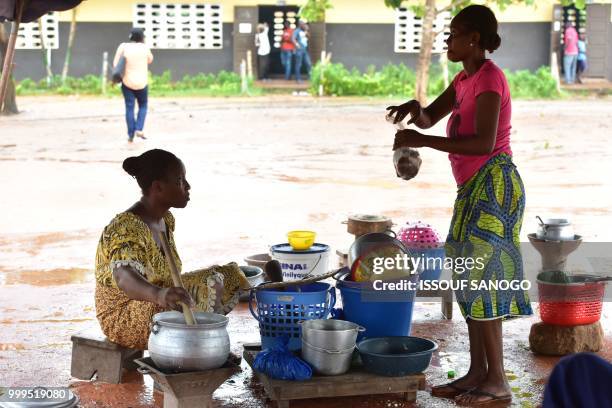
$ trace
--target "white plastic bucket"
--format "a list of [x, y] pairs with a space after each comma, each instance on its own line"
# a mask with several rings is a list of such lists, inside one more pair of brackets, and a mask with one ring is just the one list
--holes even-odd
[[307, 275], [314, 276], [321, 275], [327, 273], [329, 269], [329, 262], [330, 246], [323, 244], [315, 243], [312, 247], [307, 250], [295, 250], [287, 243], [283, 244], [275, 245], [270, 248], [271, 255], [273, 259], [278, 260], [281, 265], [284, 281], [300, 280]]

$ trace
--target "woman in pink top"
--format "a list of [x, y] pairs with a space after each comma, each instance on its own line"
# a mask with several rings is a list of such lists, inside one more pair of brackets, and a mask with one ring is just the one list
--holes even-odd
[[574, 27], [571, 22], [567, 21], [565, 26], [564, 37], [564, 49], [563, 64], [565, 80], [567, 84], [574, 84], [576, 77], [576, 70], [579, 51], [578, 46], [579, 37], [577, 31]]
[[467, 284], [467, 290], [456, 290], [457, 301], [468, 324], [471, 364], [466, 375], [450, 383], [432, 388], [432, 395], [452, 399], [461, 405], [477, 406], [511, 401], [511, 394], [503, 363], [502, 320], [508, 317], [531, 315], [532, 311], [527, 294], [520, 290], [496, 290], [491, 283], [523, 280], [523, 268], [519, 245], [519, 239], [525, 203], [525, 194], [523, 184], [512, 159], [510, 144], [511, 122], [511, 98], [504, 72], [490, 60], [485, 58], [485, 51], [494, 52], [502, 41], [497, 32], [497, 21], [491, 10], [484, 6], [474, 5], [462, 10], [451, 22], [451, 33], [447, 40], [449, 60], [462, 63], [464, 69], [454, 79], [451, 85], [431, 104], [424, 109], [414, 100], [401, 105], [388, 108], [398, 122], [410, 114], [409, 122], [423, 129], [429, 128], [450, 113], [447, 129], [447, 137], [429, 136], [412, 129], [397, 131], [394, 147], [428, 147], [448, 153], [453, 174], [458, 186], [458, 193], [446, 246], [446, 256], [454, 259], [473, 258], [473, 267], [465, 271], [453, 271], [453, 279]]
[[[128, 141], [132, 142], [135, 135], [145, 139], [143, 130], [148, 106], [148, 66], [153, 60], [153, 56], [148, 46], [144, 44], [144, 34], [142, 29], [138, 28], [133, 28], [130, 33], [130, 42], [120, 44], [115, 54], [113, 65], [116, 67], [122, 57], [125, 59], [125, 66], [122, 78], [122, 92], [124, 97], [126, 112], [125, 116], [127, 125], [128, 135]], [[138, 112], [136, 118], [134, 116], [134, 110], [136, 101], [138, 104]]]

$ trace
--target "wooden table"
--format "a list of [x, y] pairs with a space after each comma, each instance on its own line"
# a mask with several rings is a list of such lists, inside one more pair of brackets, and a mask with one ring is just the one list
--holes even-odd
[[[308, 381], [289, 381], [273, 379], [253, 369], [256, 378], [261, 382], [267, 395], [276, 402], [279, 408], [289, 408], [291, 400], [319, 398], [328, 398], [352, 396], [403, 393], [405, 401], [411, 402], [416, 401], [417, 391], [425, 388], [425, 377], [422, 373], [413, 375], [398, 377], [387, 377], [369, 373], [360, 368], [352, 368], [346, 374], [335, 376], [323, 376], [315, 375]], [[259, 344], [244, 344], [243, 357], [251, 367], [257, 354], [262, 349]]]

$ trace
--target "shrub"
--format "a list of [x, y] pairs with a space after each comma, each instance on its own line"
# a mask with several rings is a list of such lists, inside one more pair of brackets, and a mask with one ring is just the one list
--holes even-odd
[[[383, 96], [411, 98], [414, 94], [415, 82], [415, 73], [403, 64], [387, 64], [379, 70], [372, 66], [368, 67], [363, 73], [355, 68], [349, 70], [340, 63], [332, 63], [324, 66], [317, 64], [313, 69], [311, 85], [311, 92], [318, 93], [319, 85], [323, 85], [323, 91], [325, 95], [345, 96]], [[511, 93], [514, 98], [541, 98], [546, 99], [559, 97], [555, 81], [548, 67], [542, 67], [534, 72], [523, 70], [513, 72], [505, 71]], [[436, 64], [431, 66], [428, 87], [428, 94], [435, 97], [444, 91], [444, 80], [440, 66]], [[462, 69], [460, 64], [449, 63], [449, 81]], [[321, 79], [321, 70], [323, 70], [323, 76]]]
[[[228, 96], [241, 94], [241, 79], [239, 75], [233, 72], [221, 71], [217, 74], [207, 73], [201, 73], [193, 76], [187, 75], [178, 81], [173, 81], [171, 71], [166, 71], [159, 75], [150, 75], [149, 84], [151, 96], [161, 96], [173, 94], [205, 95], [216, 96], [214, 95]], [[18, 95], [37, 94], [58, 94], [62, 95], [83, 94], [98, 95], [102, 93], [102, 84], [100, 76], [90, 75], [82, 77], [67, 77], [63, 85], [60, 76], [54, 76], [50, 81], [43, 79], [37, 82], [30, 79], [24, 79], [17, 84], [16, 91]], [[108, 81], [107, 86], [107, 94], [120, 95], [120, 87], [114, 86]], [[252, 90], [252, 80], [249, 84]]]

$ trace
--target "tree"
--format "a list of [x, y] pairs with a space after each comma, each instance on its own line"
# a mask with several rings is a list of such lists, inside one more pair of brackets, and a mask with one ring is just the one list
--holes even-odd
[[[15, 114], [19, 113], [16, 101], [15, 84], [12, 75], [9, 78], [7, 91], [4, 102], [4, 106], [1, 113], [4, 114]], [[4, 28], [4, 24], [0, 23], [0, 61], [4, 61], [4, 58], [6, 58], [6, 53], [8, 45], [8, 37]], [[2, 67], [0, 63], [0, 71]]]
[[62, 72], [62, 85], [65, 85], [65, 82], [68, 75], [69, 67], [71, 61], [71, 57], [74, 40], [76, 32], [77, 12], [78, 6], [72, 9], [71, 17], [71, 21], [67, 47], [64, 64]]
[[[433, 24], [435, 20], [441, 13], [448, 12], [454, 15], [463, 8], [472, 3], [468, 0], [450, 0], [446, 6], [439, 8], [436, 5], [436, 0], [384, 0], [385, 6], [396, 9], [404, 3], [418, 16], [423, 18], [421, 45], [417, 62], [416, 75], [415, 98], [424, 105], [427, 103], [427, 89], [429, 69], [431, 62], [431, 58], [434, 41], [436, 37], [441, 32], [434, 32]], [[512, 4], [517, 4], [534, 5], [536, 0], [488, 0], [487, 3], [497, 5], [502, 10]], [[568, 0], [561, 0], [561, 4], [565, 5], [574, 4], [579, 8], [585, 7], [585, 0], [574, 1]]]
[[38, 27], [40, 35], [40, 43], [41, 47], [42, 55], [43, 66], [46, 71], [47, 77], [47, 83], [51, 83], [53, 76], [47, 52], [47, 48], [45, 43], [45, 39], [42, 20], [45, 16], [44, 15], [38, 19]]
[[306, 20], [310, 23], [319, 22], [324, 22], [325, 18], [326, 10], [330, 9], [333, 7], [330, 0], [307, 0], [305, 4], [299, 9], [298, 15]]

